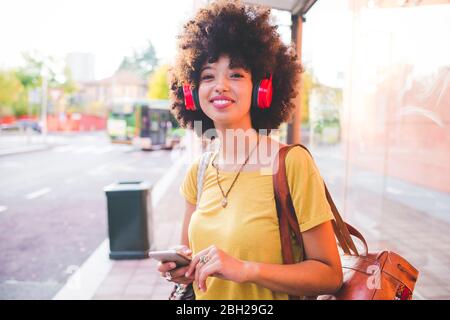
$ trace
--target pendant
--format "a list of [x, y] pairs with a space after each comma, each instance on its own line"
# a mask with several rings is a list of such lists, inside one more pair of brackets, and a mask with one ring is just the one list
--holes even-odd
[[221, 201], [223, 202], [221, 203], [223, 208], [225, 208], [226, 207], [228, 202], [227, 203], [227, 198], [225, 198]]

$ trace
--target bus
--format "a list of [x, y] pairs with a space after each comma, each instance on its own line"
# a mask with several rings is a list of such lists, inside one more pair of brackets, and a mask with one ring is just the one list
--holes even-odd
[[171, 135], [172, 129], [176, 122], [171, 114], [169, 110], [169, 100], [145, 100], [140, 101], [116, 102], [112, 104], [108, 113], [107, 127], [107, 131], [112, 143], [120, 143], [131, 144], [139, 147], [143, 150], [166, 149], [172, 149], [175, 144], [179, 142], [177, 138]]

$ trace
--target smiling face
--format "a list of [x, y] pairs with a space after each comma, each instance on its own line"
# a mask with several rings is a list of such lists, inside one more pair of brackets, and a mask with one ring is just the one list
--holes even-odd
[[205, 63], [200, 73], [199, 88], [198, 92], [201, 107], [204, 113], [214, 122], [216, 127], [237, 127], [245, 129], [251, 128], [251, 120], [250, 113], [252, 90], [252, 78], [251, 73], [243, 68], [230, 66], [230, 58], [226, 55], [222, 55], [215, 63]]

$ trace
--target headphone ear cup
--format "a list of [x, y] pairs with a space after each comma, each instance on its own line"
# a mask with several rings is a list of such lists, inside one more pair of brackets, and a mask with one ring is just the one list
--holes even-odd
[[254, 83], [252, 90], [252, 99], [251, 103], [252, 107], [256, 108], [259, 107], [258, 104], [258, 95], [259, 89], [261, 82], [262, 81], [256, 81], [258, 82]]
[[196, 87], [192, 92], [194, 104], [196, 109], [199, 110], [200, 108], [200, 103], [199, 99], [198, 90]]
[[259, 84], [257, 96], [257, 104], [259, 108], [263, 109], [270, 108], [270, 107], [272, 100], [272, 75], [268, 76], [270, 77], [261, 80]]
[[189, 84], [188, 83], [184, 83], [182, 88], [183, 90], [184, 101], [186, 110], [191, 110], [191, 111], [195, 110], [195, 104], [192, 91]]

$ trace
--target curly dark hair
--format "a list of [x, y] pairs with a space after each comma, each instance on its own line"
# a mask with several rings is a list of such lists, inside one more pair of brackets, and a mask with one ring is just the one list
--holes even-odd
[[251, 72], [253, 81], [261, 79], [269, 73], [273, 75], [273, 94], [271, 106], [267, 109], [261, 109], [251, 105], [251, 113], [252, 127], [257, 130], [264, 129], [276, 129], [284, 121], [288, 120], [294, 108], [292, 100], [298, 93], [298, 83], [303, 69], [292, 47], [283, 44], [276, 27], [270, 24], [270, 9], [252, 5], [245, 5], [237, 1], [216, 1], [199, 10], [194, 19], [187, 22], [178, 38], [178, 53], [175, 64], [169, 71], [169, 80], [171, 104], [171, 111], [182, 127], [194, 129], [194, 121], [202, 121], [202, 132], [196, 134], [201, 135], [207, 130], [214, 128], [214, 123], [202, 110], [190, 111], [185, 108], [182, 85], [189, 82], [194, 88], [198, 88], [201, 67], [206, 63], [215, 63], [221, 55], [225, 54], [230, 57], [231, 67], [241, 67]]

